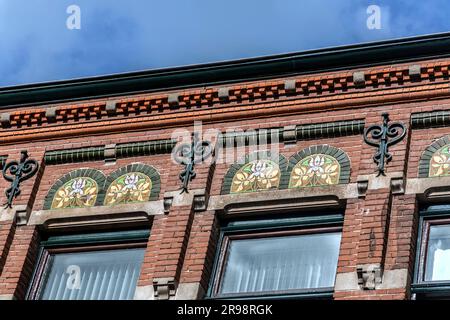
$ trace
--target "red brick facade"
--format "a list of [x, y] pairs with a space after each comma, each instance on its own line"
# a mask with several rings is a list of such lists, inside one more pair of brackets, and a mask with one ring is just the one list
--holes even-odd
[[[278, 128], [363, 119], [365, 128], [381, 122], [382, 112], [388, 112], [391, 121], [403, 123], [408, 128], [405, 138], [389, 150], [393, 157], [386, 170], [387, 178], [375, 178], [376, 163], [372, 160], [377, 148], [366, 145], [362, 133], [332, 137], [320, 136], [298, 140], [293, 144], [279, 142], [279, 152], [288, 159], [296, 153], [310, 146], [329, 145], [344, 151], [351, 162], [350, 181], [355, 187], [365, 179], [369, 181], [366, 192], [346, 197], [337, 274], [356, 279], [358, 266], [375, 264], [381, 266], [385, 277], [393, 270], [405, 270], [406, 278], [402, 287], [384, 280], [373, 290], [343, 285], [337, 280], [333, 298], [338, 299], [410, 299], [419, 229], [418, 207], [425, 201], [413, 192], [422, 153], [432, 143], [450, 133], [450, 124], [420, 128], [412, 126], [412, 114], [450, 110], [449, 60], [442, 58], [402, 63], [284, 77], [223, 85], [117, 97], [37, 106], [33, 104], [3, 109], [3, 114], [9, 114], [9, 120], [4, 123], [0, 140], [0, 155], [7, 156], [6, 162], [19, 159], [21, 149], [25, 151], [42, 166], [39, 173], [21, 184], [21, 195], [15, 199], [13, 208], [28, 206], [28, 216], [43, 210], [46, 195], [57, 180], [71, 171], [82, 168], [98, 169], [106, 176], [118, 169], [132, 163], [143, 163], [153, 166], [160, 175], [162, 185], [157, 202], [172, 197], [174, 201], [167, 211], [151, 218], [151, 231], [137, 287], [152, 287], [156, 278], [174, 278], [176, 290], [181, 290], [183, 284], [196, 284], [197, 296], [178, 296], [182, 298], [203, 298], [208, 290], [219, 240], [221, 214], [209, 206], [199, 210], [195, 208], [193, 192], [185, 195], [182, 201], [177, 199], [181, 184], [179, 176], [184, 167], [172, 161], [170, 154], [141, 155], [116, 159], [111, 164], [102, 160], [57, 164], [45, 164], [45, 154], [52, 151], [169, 139], [174, 129], [185, 128], [192, 133], [194, 121], [201, 121], [203, 132], [213, 128], [225, 133], [228, 128], [253, 129]], [[17, 222], [15, 210], [3, 209], [0, 216], [0, 296], [7, 299], [24, 299], [35, 267], [41, 235], [46, 232], [45, 226]], [[202, 163], [195, 166], [196, 176], [189, 184], [189, 190], [203, 190], [209, 199], [220, 197], [224, 178], [232, 163]], [[365, 83], [359, 86], [353, 82], [353, 74], [358, 71], [364, 72]], [[413, 79], [409, 72], [410, 65], [420, 65], [420, 75]], [[392, 179], [398, 177], [403, 187], [400, 191], [392, 190]], [[217, 94], [222, 87], [228, 87], [229, 97], [221, 100]], [[295, 80], [295, 90], [285, 90], [286, 80]], [[178, 103], [169, 104], [168, 95], [178, 93]], [[107, 99], [116, 105], [113, 113], [106, 111]], [[0, 178], [0, 189], [5, 190], [10, 183]], [[48, 117], [48, 108], [56, 108], [55, 117]], [[7, 202], [3, 191], [0, 195], [1, 204]], [[236, 160], [245, 155], [238, 153]], [[103, 225], [101, 230], [110, 230]]]

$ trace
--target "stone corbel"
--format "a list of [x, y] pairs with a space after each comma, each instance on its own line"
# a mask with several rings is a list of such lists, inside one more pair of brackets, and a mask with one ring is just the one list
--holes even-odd
[[165, 197], [163, 202], [164, 208], [164, 213], [167, 214], [170, 212], [170, 208], [172, 207], [173, 201], [173, 197]]
[[194, 195], [194, 211], [197, 212], [205, 211], [207, 208], [209, 197], [209, 195], [205, 193], [206, 194], [202, 194]]
[[11, 208], [2, 208], [0, 211], [0, 221], [6, 221], [11, 220], [11, 221], [15, 219], [17, 225], [26, 225], [28, 222], [31, 212], [30, 208], [26, 205], [15, 205]]
[[379, 264], [369, 264], [367, 265], [363, 265], [357, 266], [358, 284], [362, 290], [375, 290], [377, 286], [381, 285], [383, 273], [382, 269]]
[[182, 206], [193, 205], [194, 211], [204, 211], [208, 208], [209, 195], [205, 189], [193, 189], [188, 191], [190, 193], [180, 193], [180, 190], [174, 191], [169, 191], [164, 194], [164, 198], [165, 212], [169, 213], [171, 206]]
[[368, 184], [369, 184], [368, 180], [358, 180], [357, 183], [358, 197], [361, 198], [365, 197], [368, 189]]
[[402, 177], [393, 177], [391, 180], [391, 190], [392, 194], [396, 195], [405, 193], [405, 179]]
[[376, 174], [365, 175], [361, 175], [357, 177], [358, 193], [360, 197], [364, 197], [367, 191], [367, 190], [386, 189], [390, 189], [393, 194], [403, 194], [405, 191], [405, 180], [404, 176], [402, 172], [393, 172], [385, 175], [385, 176], [381, 175], [377, 176]]
[[156, 278], [153, 280], [154, 296], [155, 300], [168, 300], [175, 296], [176, 292], [177, 284], [174, 278], [172, 277], [168, 277], [170, 278]]

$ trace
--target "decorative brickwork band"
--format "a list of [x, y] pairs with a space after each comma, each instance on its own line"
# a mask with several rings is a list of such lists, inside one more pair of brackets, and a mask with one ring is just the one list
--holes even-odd
[[261, 152], [256, 152], [246, 156], [240, 163], [245, 163], [243, 164], [233, 164], [225, 175], [221, 193], [223, 194], [253, 192], [274, 189], [278, 189], [282, 183], [282, 178], [287, 166], [287, 160], [282, 154], [273, 154], [269, 151], [263, 151]]
[[446, 176], [450, 176], [450, 167], [449, 163], [450, 157], [450, 136], [445, 136], [428, 146], [422, 154], [419, 163], [419, 172], [418, 174], [419, 178], [433, 177]]
[[94, 169], [78, 169], [65, 175], [56, 181], [47, 194], [44, 203], [44, 210], [95, 206], [95, 204], [103, 194], [103, 189], [106, 179], [102, 172]]
[[281, 188], [294, 188], [309, 187], [348, 183], [350, 178], [350, 160], [344, 151], [328, 145], [316, 145], [305, 149], [294, 155], [290, 158], [286, 176], [283, 180], [286, 184]]
[[161, 183], [159, 173], [151, 166], [140, 163], [135, 163], [119, 169], [106, 178], [106, 183], [104, 199], [97, 199], [97, 205], [112, 205], [126, 203], [149, 201], [158, 199], [161, 187]]

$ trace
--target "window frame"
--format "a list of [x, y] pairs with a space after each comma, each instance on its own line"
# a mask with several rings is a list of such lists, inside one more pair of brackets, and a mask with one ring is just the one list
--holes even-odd
[[97, 251], [104, 251], [122, 249], [141, 248], [145, 249], [150, 235], [150, 229], [137, 230], [114, 232], [106, 232], [86, 234], [81, 233], [73, 235], [51, 236], [47, 240], [40, 243], [38, 257], [34, 266], [32, 277], [27, 290], [26, 300], [39, 300], [43, 289], [45, 288], [46, 281], [53, 262], [52, 256], [55, 254], [74, 253]]
[[413, 282], [411, 285], [411, 293], [416, 294], [416, 298], [439, 298], [450, 297], [450, 280], [440, 281], [428, 281], [424, 280], [425, 276], [426, 260], [428, 252], [428, 248], [430, 229], [431, 226], [446, 225], [450, 225], [450, 205], [431, 205], [419, 211], [419, 215], [418, 232], [414, 267]]
[[246, 293], [231, 293], [223, 294], [219, 293], [222, 282], [225, 269], [225, 263], [229, 253], [228, 247], [231, 241], [237, 239], [252, 239], [294, 235], [315, 234], [342, 232], [343, 220], [343, 214], [339, 213], [334, 214], [320, 215], [302, 215], [294, 216], [291, 214], [288, 216], [282, 215], [278, 218], [263, 218], [252, 220], [232, 220], [223, 222], [221, 227], [220, 234], [209, 285], [207, 292], [206, 299], [262, 299], [329, 299], [333, 297], [334, 287], [323, 288], [295, 289], [279, 291], [252, 292]]

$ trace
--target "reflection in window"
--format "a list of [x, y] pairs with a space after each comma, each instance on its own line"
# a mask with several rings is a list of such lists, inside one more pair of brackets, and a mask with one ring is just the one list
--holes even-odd
[[437, 281], [450, 280], [450, 225], [431, 225], [429, 231], [429, 235], [427, 255], [426, 260], [425, 281]]
[[133, 299], [134, 293], [139, 275], [140, 267], [144, 257], [144, 249], [125, 249], [123, 250], [114, 250], [96, 251], [76, 253], [65, 253], [52, 255], [49, 267], [47, 279], [43, 285], [43, 290], [40, 299], [47, 300], [124, 300]]
[[221, 294], [281, 291], [300, 289], [329, 288], [334, 286], [339, 251], [341, 232], [270, 237], [266, 238], [241, 239], [229, 240], [227, 257], [225, 262], [222, 282], [219, 290]]

